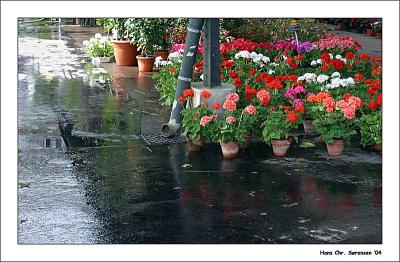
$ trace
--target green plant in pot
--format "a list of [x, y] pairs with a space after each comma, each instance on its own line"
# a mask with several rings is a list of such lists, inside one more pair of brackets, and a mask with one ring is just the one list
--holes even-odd
[[127, 20], [125, 24], [129, 33], [130, 40], [136, 44], [141, 52], [141, 54], [136, 57], [138, 61], [139, 71], [142, 72], [149, 72], [153, 71], [153, 65], [155, 60], [154, 53], [154, 48], [160, 41], [164, 36], [166, 32], [166, 23], [165, 19], [161, 18], [133, 18]]
[[187, 89], [183, 91], [182, 96], [177, 99], [177, 102], [186, 103], [186, 108], [182, 110], [183, 119], [182, 120], [182, 125], [184, 132], [183, 132], [187, 139], [189, 151], [198, 151], [202, 149], [204, 143], [204, 139], [210, 131], [211, 125], [209, 122], [214, 120], [216, 116], [208, 107], [207, 101], [211, 94], [211, 93], [207, 91], [203, 91], [201, 94], [201, 102], [198, 106], [194, 107], [192, 98], [193, 100], [194, 93], [192, 89]]
[[263, 122], [262, 127], [263, 127], [262, 134], [265, 142], [272, 144], [274, 155], [279, 157], [286, 156], [292, 140], [290, 136], [290, 131], [298, 126], [302, 121], [302, 114], [298, 107], [296, 108], [292, 108], [289, 106], [282, 106], [275, 109], [269, 111], [265, 121]]
[[109, 33], [111, 31], [113, 32], [114, 38], [112, 41], [114, 52], [114, 54], [117, 65], [122, 66], [129, 66], [137, 64], [136, 55], [137, 57], [137, 47], [134, 42], [130, 41], [129, 35], [130, 33], [126, 25], [128, 19], [124, 18], [102, 18], [97, 20], [98, 25], [103, 25], [104, 29]]
[[355, 121], [357, 125], [360, 129], [361, 139], [361, 143], [364, 147], [371, 144], [376, 151], [382, 151], [382, 112], [381, 108], [380, 108], [367, 113], [363, 113], [361, 117]]

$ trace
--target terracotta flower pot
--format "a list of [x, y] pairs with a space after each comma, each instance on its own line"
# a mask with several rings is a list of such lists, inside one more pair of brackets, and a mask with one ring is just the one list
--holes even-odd
[[203, 139], [197, 140], [192, 140], [192, 139], [187, 137], [188, 147], [189, 151], [198, 151], [202, 150], [203, 144], [204, 144], [204, 140]]
[[372, 29], [367, 29], [366, 32], [367, 36], [372, 36]]
[[286, 139], [282, 140], [271, 140], [272, 148], [273, 146], [273, 151], [275, 156], [282, 157], [287, 156], [287, 152], [289, 148], [291, 143], [291, 139]]
[[308, 119], [304, 119], [303, 122], [304, 130], [306, 135], [315, 135], [317, 133], [312, 123], [313, 123], [313, 120]]
[[237, 143], [235, 142], [229, 142], [223, 143], [225, 142], [220, 142], [220, 144], [224, 158], [225, 158], [229, 159], [237, 157], [239, 149], [239, 147]]
[[381, 143], [379, 144], [374, 144], [373, 147], [374, 150], [380, 152], [382, 151], [382, 144]]
[[376, 33], [376, 38], [378, 39], [382, 39], [382, 33]]
[[155, 61], [155, 57], [150, 57], [136, 56], [138, 63], [139, 72], [152, 72], [153, 70], [153, 66]]
[[334, 142], [329, 144], [327, 143], [326, 142], [328, 153], [328, 154], [334, 156], [338, 156], [342, 154], [344, 149], [344, 141], [342, 140], [334, 140]]
[[155, 57], [156, 57], [160, 56], [163, 60], [167, 60], [169, 55], [169, 52], [167, 51], [163, 51], [157, 50], [159, 51], [154, 51], [154, 53]]
[[120, 41], [114, 40], [112, 42], [114, 50], [114, 54], [116, 62], [117, 65], [122, 66], [128, 66], [137, 65], [137, 58], [136, 60], [137, 52], [137, 46], [133, 44], [132, 44], [128, 41]]

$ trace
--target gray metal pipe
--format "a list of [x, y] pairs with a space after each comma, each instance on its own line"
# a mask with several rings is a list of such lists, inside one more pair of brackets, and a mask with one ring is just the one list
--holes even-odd
[[195, 63], [197, 54], [197, 50], [204, 22], [204, 18], [191, 18], [187, 29], [187, 33], [185, 47], [181, 66], [178, 78], [176, 91], [171, 113], [169, 122], [162, 125], [161, 132], [164, 137], [170, 137], [176, 134], [181, 127], [181, 123], [182, 117], [181, 112], [183, 108], [182, 104], [177, 102], [176, 99], [180, 97], [184, 89], [191, 88], [191, 84], [193, 71], [193, 67]]

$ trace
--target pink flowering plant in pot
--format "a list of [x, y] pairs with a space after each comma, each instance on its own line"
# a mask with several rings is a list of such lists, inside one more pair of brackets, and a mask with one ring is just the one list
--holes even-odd
[[186, 108], [182, 110], [183, 117], [182, 122], [182, 126], [184, 130], [183, 134], [187, 137], [190, 151], [196, 151], [200, 150], [203, 145], [204, 141], [207, 131], [207, 124], [217, 116], [207, 107], [207, 100], [211, 95], [211, 93], [207, 91], [203, 91], [201, 95], [202, 103], [194, 108], [192, 99], [194, 94], [193, 89], [187, 89], [183, 91], [182, 96], [178, 98], [178, 102], [186, 103]]

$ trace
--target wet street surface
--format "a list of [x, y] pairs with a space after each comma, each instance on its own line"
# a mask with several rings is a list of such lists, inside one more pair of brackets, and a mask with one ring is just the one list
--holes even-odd
[[56, 24], [20, 24], [18, 55], [18, 244], [63, 244], [204, 243], [382, 243], [382, 158], [380, 154], [357, 146], [346, 146], [344, 156], [328, 157], [324, 144], [312, 138], [315, 148], [302, 148], [297, 145], [291, 147], [287, 158], [273, 158], [271, 147], [254, 140], [250, 151], [241, 151], [238, 159], [230, 160], [223, 159], [219, 145], [207, 144], [201, 153], [187, 153], [186, 144], [148, 145], [140, 136], [144, 134], [159, 133], [161, 124], [169, 118], [169, 108], [160, 104], [150, 75], [135, 74], [126, 76], [122, 67], [120, 77], [112, 77], [101, 67], [92, 67], [89, 58], [64, 34], [59, 35]]

